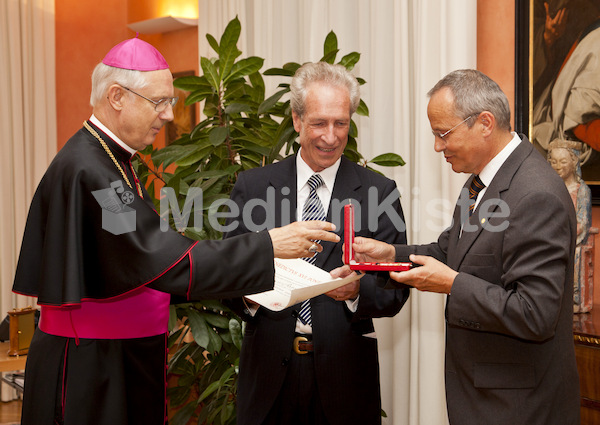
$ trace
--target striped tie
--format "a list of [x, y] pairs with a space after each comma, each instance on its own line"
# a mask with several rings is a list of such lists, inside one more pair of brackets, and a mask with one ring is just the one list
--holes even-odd
[[470, 201], [469, 210], [469, 216], [471, 216], [475, 208], [475, 204], [477, 197], [479, 193], [485, 186], [485, 185], [481, 180], [478, 175], [475, 175], [470, 185], [469, 190], [469, 197]]
[[[304, 205], [303, 210], [302, 219], [303, 221], [312, 220], [326, 220], [326, 215], [322, 204], [317, 194], [317, 189], [325, 183], [319, 174], [313, 174], [308, 181], [308, 183], [310, 190], [308, 198]], [[312, 326], [312, 322], [310, 306], [310, 300], [305, 300], [302, 304], [299, 314], [299, 318], [302, 323]], [[304, 258], [304, 260], [314, 265], [316, 258], [316, 254], [313, 256]], [[320, 243], [320, 241], [315, 241], [315, 243]]]

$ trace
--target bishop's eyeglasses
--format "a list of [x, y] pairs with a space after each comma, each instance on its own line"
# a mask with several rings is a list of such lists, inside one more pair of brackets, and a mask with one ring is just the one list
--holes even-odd
[[155, 106], [155, 111], [160, 113], [166, 110], [168, 106], [174, 107], [178, 101], [178, 97], [169, 97], [160, 99], [157, 101], [148, 98], [136, 92], [125, 86], [120, 86], [128, 91], [154, 104]]

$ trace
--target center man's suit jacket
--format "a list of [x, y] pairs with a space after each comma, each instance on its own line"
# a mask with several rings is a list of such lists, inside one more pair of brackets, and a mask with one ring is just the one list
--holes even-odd
[[[436, 257], [458, 272], [446, 305], [446, 355], [445, 376], [450, 425], [579, 425], [579, 383], [575, 360], [572, 328], [574, 255], [576, 228], [574, 206], [563, 181], [523, 135], [523, 140], [502, 166], [490, 184], [461, 234], [461, 208], [457, 206], [451, 227], [442, 233], [436, 244], [397, 248], [397, 259], [402, 260], [411, 252]], [[471, 182], [469, 178], [463, 192]]]
[[[345, 301], [336, 301], [323, 294], [311, 300], [313, 326], [314, 362], [319, 396], [330, 425], [360, 424], [365, 425], [379, 424], [381, 411], [377, 341], [370, 334], [375, 332], [371, 318], [397, 315], [409, 295], [408, 289], [386, 290], [377, 287], [375, 276], [367, 275], [360, 280], [360, 297], [357, 311], [353, 314], [347, 307]], [[258, 425], [263, 421], [276, 399], [285, 377], [288, 362], [293, 353], [292, 349], [299, 304], [277, 313], [261, 307], [253, 318], [248, 315], [240, 298], [230, 303], [247, 323], [242, 348], [238, 389], [238, 425]], [[368, 216], [369, 188], [373, 187], [377, 194], [371, 203], [381, 203], [390, 195], [393, 200], [390, 205], [404, 224], [404, 219], [395, 182], [343, 158], [336, 177], [327, 220], [336, 222], [338, 234], [343, 238], [343, 219], [331, 217], [334, 200], [345, 203], [347, 199], [353, 199], [361, 205], [362, 213], [356, 234], [399, 244], [406, 244], [405, 228], [396, 229], [387, 214], [381, 214], [373, 231], [368, 230]], [[251, 199], [267, 200], [267, 191], [275, 189], [275, 227], [289, 224], [289, 215], [281, 212], [289, 205], [291, 212], [291, 221], [295, 221], [297, 197], [296, 155], [280, 162], [241, 173], [231, 196], [240, 209], [240, 217], [228, 219], [228, 223], [239, 222], [244, 205]], [[342, 265], [342, 241], [336, 244], [323, 242], [323, 251], [317, 255], [315, 265], [327, 271]], [[264, 208], [257, 207], [252, 210], [252, 223], [264, 223], [267, 216]], [[228, 233], [226, 237], [250, 231], [242, 224]]]

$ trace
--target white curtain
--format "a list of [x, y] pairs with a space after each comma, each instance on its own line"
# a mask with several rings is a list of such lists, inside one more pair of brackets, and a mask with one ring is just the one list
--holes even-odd
[[[0, 5], [0, 91], [2, 98], [0, 105], [0, 204], [0, 321], [4, 318], [9, 310], [35, 304], [35, 298], [14, 295], [11, 290], [17, 260], [29, 205], [36, 187], [56, 150], [55, 58], [54, 29], [54, 0], [1, 0]], [[16, 391], [2, 382], [0, 399], [6, 402], [17, 397]]]
[[11, 288], [28, 209], [36, 187], [56, 151], [56, 134], [54, 0], [1, 0], [0, 6], [0, 91], [2, 98], [0, 105], [0, 199], [0, 320], [5, 317], [8, 310], [34, 304], [35, 299], [13, 295]]
[[[432, 136], [426, 114], [427, 92], [439, 79], [454, 69], [476, 67], [476, 0], [199, 0], [199, 48], [201, 56], [214, 56], [204, 36], [207, 32], [219, 39], [227, 23], [237, 15], [243, 28], [239, 46], [245, 56], [256, 55], [265, 58], [265, 69], [292, 61], [301, 62], [320, 60], [326, 35], [332, 30], [336, 33], [341, 51], [337, 59], [354, 50], [362, 54], [354, 73], [368, 81], [362, 88], [362, 96], [370, 109], [370, 118], [355, 117], [359, 130], [359, 149], [367, 159], [386, 152], [397, 152], [408, 162], [404, 167], [380, 170], [396, 181], [401, 192], [408, 228], [409, 243], [427, 243], [435, 240], [441, 231], [449, 225], [452, 209], [466, 176], [454, 174], [441, 155], [434, 152]], [[444, 295], [419, 293], [413, 289], [409, 302], [395, 318], [376, 320], [380, 359], [383, 408], [387, 414], [384, 425], [442, 425], [447, 422], [444, 388]], [[279, 82], [266, 78], [268, 93], [272, 93]]]

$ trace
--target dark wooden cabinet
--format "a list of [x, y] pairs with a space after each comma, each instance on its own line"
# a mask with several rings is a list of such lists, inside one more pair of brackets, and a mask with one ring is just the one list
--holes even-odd
[[574, 338], [577, 366], [580, 378], [581, 404], [581, 425], [600, 425], [600, 305], [595, 305], [590, 313], [575, 314], [573, 322]]

